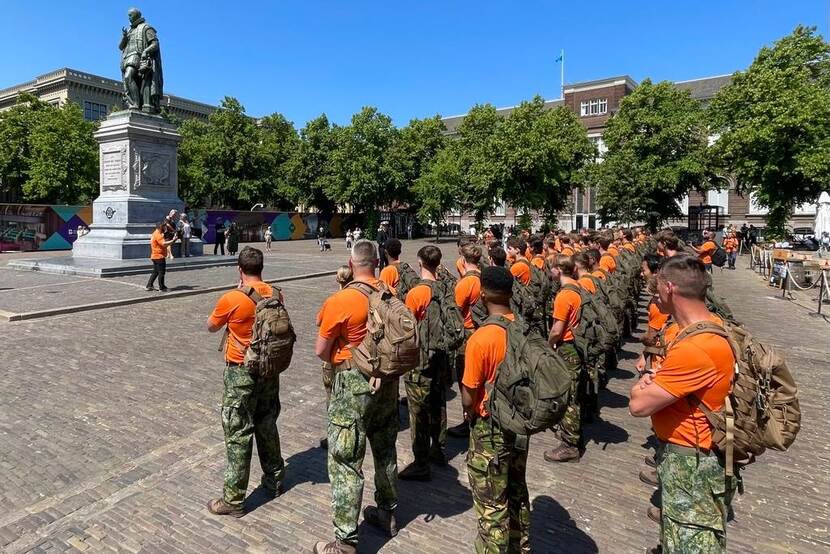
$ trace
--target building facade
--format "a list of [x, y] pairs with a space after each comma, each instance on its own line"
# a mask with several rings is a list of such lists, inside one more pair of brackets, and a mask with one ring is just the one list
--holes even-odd
[[[123, 85], [121, 81], [95, 75], [68, 68], [63, 68], [39, 76], [30, 81], [0, 90], [0, 111], [14, 106], [21, 93], [29, 93], [43, 101], [55, 105], [62, 105], [67, 102], [74, 102], [83, 109], [85, 119], [92, 121], [103, 119], [111, 112], [123, 109]], [[171, 95], [164, 95], [161, 102], [162, 108], [175, 117], [182, 119], [196, 118], [205, 119], [216, 110], [215, 106]]]
[[[634, 90], [638, 84], [627, 74], [615, 77], [571, 84], [564, 87], [563, 98], [545, 101], [545, 109], [552, 109], [558, 106], [566, 106], [576, 114], [586, 129], [588, 136], [595, 144], [601, 158], [606, 150], [602, 137], [609, 118], [617, 111], [623, 98]], [[732, 177], [723, 177], [721, 181], [724, 188], [703, 193], [693, 192], [680, 202], [684, 216], [688, 216], [691, 205], [693, 214], [701, 206], [710, 206], [709, 212], [718, 211], [718, 226], [751, 224], [763, 228], [766, 224], [766, 210], [757, 204], [751, 194], [743, 196], [737, 193]], [[604, 225], [597, 215], [596, 188], [588, 188], [583, 190], [575, 189], [571, 201], [571, 209], [558, 215], [558, 226], [566, 231], [584, 228], [595, 229]], [[676, 88], [689, 91], [691, 97], [706, 105], [719, 90], [731, 81], [731, 75], [721, 75], [672, 83]], [[516, 224], [519, 214], [510, 206], [500, 205], [488, 219], [487, 224], [492, 225], [504, 224], [509, 227]], [[807, 204], [797, 209], [790, 223], [793, 228], [811, 226], [816, 212], [816, 205]], [[457, 225], [465, 231], [474, 225], [472, 215], [456, 212], [448, 216], [448, 223]], [[443, 118], [449, 136], [455, 135], [465, 115]], [[688, 218], [669, 222], [673, 226], [684, 227], [689, 223]], [[496, 110], [500, 115], [507, 117], [515, 107], [509, 107]], [[535, 228], [543, 224], [537, 214], [532, 214]]]

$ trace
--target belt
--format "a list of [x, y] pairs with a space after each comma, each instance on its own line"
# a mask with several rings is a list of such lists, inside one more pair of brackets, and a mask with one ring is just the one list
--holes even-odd
[[226, 361], [226, 367], [231, 368], [235, 368], [244, 367], [244, 364], [242, 363], [238, 363]]
[[670, 452], [684, 456], [703, 456], [707, 457], [716, 455], [714, 451], [710, 449], [692, 447], [684, 446], [672, 443], [667, 443], [663, 442], [661, 445], [666, 452]]
[[331, 368], [335, 373], [343, 371], [347, 371], [352, 369], [355, 367], [352, 363], [352, 359], [348, 359], [336, 364], [332, 364]]

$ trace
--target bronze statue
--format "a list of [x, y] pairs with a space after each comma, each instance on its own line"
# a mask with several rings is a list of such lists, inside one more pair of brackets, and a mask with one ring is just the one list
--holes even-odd
[[122, 36], [119, 46], [121, 53], [121, 68], [124, 85], [124, 97], [127, 108], [154, 114], [159, 113], [161, 100], [163, 93], [163, 77], [159, 42], [155, 29], [146, 23], [140, 11], [134, 7], [128, 10], [129, 28], [122, 28]]

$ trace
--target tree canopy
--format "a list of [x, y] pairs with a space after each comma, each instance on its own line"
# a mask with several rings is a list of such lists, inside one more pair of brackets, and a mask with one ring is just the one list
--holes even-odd
[[22, 94], [14, 107], [0, 114], [0, 180], [3, 188], [13, 196], [18, 196], [28, 201], [51, 203], [83, 203], [93, 199], [98, 189], [98, 145], [92, 136], [97, 124], [84, 120], [82, 110], [76, 104], [69, 102], [59, 107], [44, 103], [31, 95]]
[[771, 47], [763, 47], [747, 70], [735, 73], [731, 83], [719, 91], [709, 107], [710, 120], [714, 131], [720, 135], [712, 147], [715, 163], [735, 175], [739, 192], [752, 193], [759, 204], [769, 208], [768, 225], [774, 232], [782, 233], [789, 217], [796, 206], [806, 202], [815, 202], [820, 193], [830, 182], [830, 45], [811, 27], [798, 26], [791, 34], [779, 40]]
[[618, 111], [608, 122], [603, 138], [608, 150], [604, 158], [588, 170], [588, 179], [598, 186], [598, 212], [603, 221], [635, 222], [644, 220], [654, 227], [670, 218], [683, 216], [677, 201], [693, 189], [706, 188], [708, 136], [701, 105], [686, 91], [678, 89], [668, 82], [654, 84], [647, 78], [629, 95], [623, 98]]

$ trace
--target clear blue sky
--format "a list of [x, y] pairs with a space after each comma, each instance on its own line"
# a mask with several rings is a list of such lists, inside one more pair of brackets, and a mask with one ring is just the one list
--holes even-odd
[[[760, 47], [791, 31], [799, 23], [814, 25], [828, 39], [828, 0], [731, 0], [687, 2], [605, 1], [401, 1], [237, 1], [147, 0], [136, 3], [161, 38], [166, 92], [216, 105], [225, 95], [236, 96], [253, 116], [280, 111], [299, 126], [323, 112], [340, 124], [365, 105], [375, 105], [401, 125], [414, 117], [462, 114], [477, 102], [509, 107], [538, 93], [547, 98], [559, 97], [559, 65], [554, 61], [563, 47], [566, 52], [566, 83], [628, 74], [638, 81], [644, 78], [679, 80], [729, 73], [747, 67]], [[118, 41], [129, 3], [110, 0], [6, 0], [0, 10], [0, 89], [63, 66], [119, 79]]]

